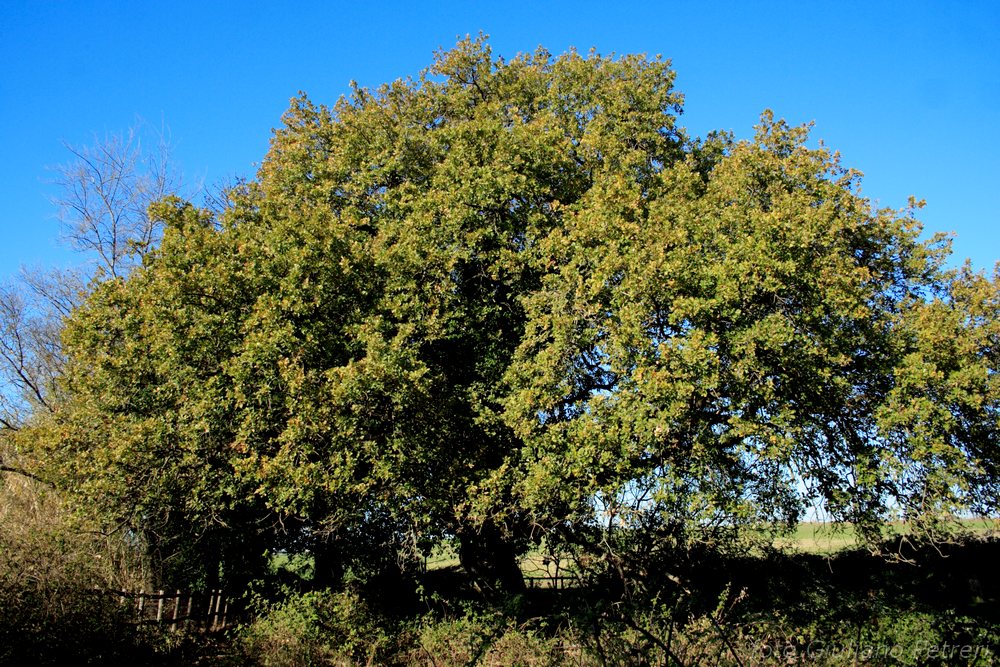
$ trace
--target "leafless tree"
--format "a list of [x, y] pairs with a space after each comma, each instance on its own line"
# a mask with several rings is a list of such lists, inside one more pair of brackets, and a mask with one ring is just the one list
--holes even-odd
[[[58, 208], [65, 240], [88, 257], [87, 266], [72, 270], [22, 269], [16, 280], [0, 286], [0, 435], [18, 430], [33, 413], [56, 410], [58, 402], [55, 392], [63, 364], [60, 338], [64, 320], [84, 296], [90, 279], [124, 277], [159, 240], [160, 224], [148, 215], [149, 204], [178, 191], [181, 181], [172, 161], [169, 142], [164, 131], [152, 131], [141, 122], [124, 132], [109, 134], [86, 146], [65, 144], [73, 159], [55, 169], [58, 192], [53, 201]], [[0, 450], [0, 467], [4, 456]]]
[[[20, 457], [15, 436], [35, 416], [59, 409], [58, 382], [64, 363], [61, 342], [63, 322], [85, 296], [90, 279], [118, 278], [127, 275], [158, 242], [161, 230], [158, 222], [147, 214], [150, 205], [166, 196], [180, 193], [180, 176], [172, 160], [170, 144], [165, 130], [155, 131], [140, 122], [125, 132], [108, 134], [85, 146], [65, 144], [71, 161], [54, 168], [57, 193], [53, 200], [58, 209], [64, 239], [88, 259], [80, 269], [60, 270], [24, 269], [12, 283], [0, 284], [0, 473], [12, 473], [35, 482], [43, 482]], [[7, 481], [0, 475], [0, 489]]]
[[63, 227], [63, 235], [71, 246], [88, 254], [108, 277], [117, 277], [127, 273], [158, 241], [160, 230], [158, 222], [148, 216], [148, 205], [166, 196], [179, 193], [180, 179], [171, 157], [171, 148], [165, 131], [150, 132], [140, 123], [124, 132], [109, 134], [87, 146], [65, 145], [74, 159], [55, 168], [58, 193], [54, 199]]
[[[72, 297], [64, 293], [70, 289], [67, 284], [57, 283], [55, 278], [31, 276], [40, 289], [53, 289], [50, 295], [40, 296], [25, 282], [0, 287], [0, 428], [17, 429], [31, 413], [39, 409], [49, 411], [54, 409], [54, 386], [63, 364], [60, 341], [62, 318], [61, 311]], [[57, 284], [59, 292], [54, 291]]]

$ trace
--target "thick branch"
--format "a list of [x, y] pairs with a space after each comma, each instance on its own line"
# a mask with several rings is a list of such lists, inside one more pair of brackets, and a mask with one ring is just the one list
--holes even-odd
[[54, 485], [31, 472], [18, 467], [5, 465], [0, 459], [0, 473], [13, 473], [30, 479], [39, 483], [44, 484], [50, 487]]

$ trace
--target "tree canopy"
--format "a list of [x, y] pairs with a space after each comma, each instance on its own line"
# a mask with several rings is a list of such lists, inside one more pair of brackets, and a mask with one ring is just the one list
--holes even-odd
[[579, 539], [589, 531], [642, 529], [686, 541], [790, 524], [815, 503], [875, 540], [888, 519], [905, 518], [932, 536], [960, 513], [996, 511], [1000, 278], [947, 267], [947, 239], [921, 240], [916, 201], [903, 211], [879, 208], [860, 194], [860, 176], [825, 147], [810, 147], [807, 127], [792, 127], [765, 112], [753, 140], [739, 141], [723, 133], [693, 140], [677, 123], [683, 105], [669, 63], [657, 57], [532, 53], [504, 61], [479, 38], [438, 54], [426, 73], [372, 90], [358, 88], [331, 107], [294, 98], [255, 179], [230, 191], [227, 208], [216, 214], [171, 197], [150, 209], [163, 237], [128, 274], [103, 276], [65, 322], [59, 406], [13, 436], [44, 465], [46, 476], [141, 535], [169, 578], [247, 578], [266, 548], [311, 549], [320, 581], [335, 581], [346, 568], [393, 569], [443, 536], [458, 538], [463, 565], [486, 587], [517, 590], [516, 558], [533, 539]]

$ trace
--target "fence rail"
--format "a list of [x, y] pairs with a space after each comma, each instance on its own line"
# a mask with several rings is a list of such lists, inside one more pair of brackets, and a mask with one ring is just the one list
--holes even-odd
[[213, 590], [205, 592], [171, 591], [162, 590], [147, 592], [143, 590], [137, 591], [127, 591], [98, 589], [96, 593], [118, 598], [121, 605], [130, 605], [134, 623], [138, 625], [152, 624], [169, 625], [172, 631], [180, 628], [195, 629], [208, 632], [224, 630], [232, 620], [231, 616], [230, 599], [222, 590]]
[[563, 589], [576, 588], [580, 583], [579, 577], [562, 575], [549, 575], [525, 575], [524, 577], [526, 584], [529, 588], [546, 588]]

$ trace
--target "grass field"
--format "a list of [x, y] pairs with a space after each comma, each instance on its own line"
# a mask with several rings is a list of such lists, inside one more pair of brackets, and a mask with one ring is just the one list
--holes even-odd
[[[818, 522], [802, 522], [791, 536], [777, 539], [774, 545], [783, 549], [799, 551], [807, 553], [826, 554], [858, 546], [856, 536], [851, 526], [847, 525], [838, 526], [832, 523]], [[964, 528], [973, 534], [985, 536], [1000, 536], [1000, 521], [989, 519], [970, 519], [962, 522]], [[902, 529], [896, 526], [895, 534], [902, 534]]]
[[[533, 549], [521, 559], [521, 569], [530, 586], [545, 588], [550, 587], [555, 581], [554, 577], [568, 577], [572, 571], [572, 561], [567, 558], [561, 558], [558, 564], [539, 549]], [[428, 571], [440, 570], [460, 567], [460, 562], [457, 552], [453, 546], [449, 544], [437, 545], [424, 564]]]
[[[801, 522], [790, 536], [776, 539], [775, 546], [785, 551], [818, 554], [831, 554], [858, 546], [856, 536], [851, 526], [822, 522]], [[572, 566], [570, 559], [562, 559], [558, 565], [540, 550], [534, 549], [524, 556], [521, 562], [521, 568], [528, 580], [536, 580], [542, 587], [546, 586], [545, 580], [555, 576], [571, 574]], [[459, 567], [460, 563], [457, 552], [451, 544], [438, 545], [427, 559], [425, 568], [435, 570]], [[1000, 520], [983, 519], [963, 520], [964, 528], [975, 535], [1000, 537]]]
[[783, 549], [801, 551], [809, 553], [831, 553], [855, 546], [857, 542], [853, 530], [848, 526], [837, 526], [833, 524], [818, 522], [799, 523], [792, 535], [776, 539], [775, 546]]

